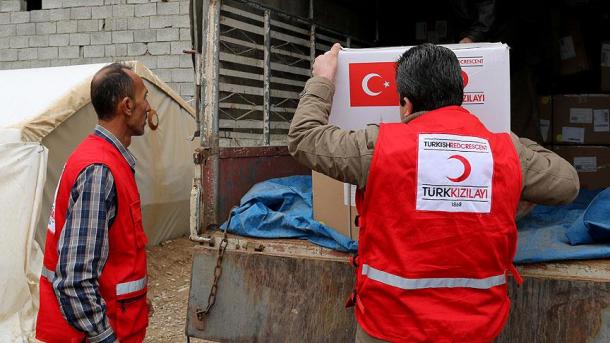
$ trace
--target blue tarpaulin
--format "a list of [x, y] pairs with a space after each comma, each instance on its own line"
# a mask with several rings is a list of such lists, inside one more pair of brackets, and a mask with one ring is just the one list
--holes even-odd
[[[289, 177], [272, 179], [254, 185], [242, 198], [239, 206], [231, 211], [232, 218], [227, 232], [244, 236], [263, 238], [292, 238], [305, 239], [324, 247], [341, 251], [350, 251], [355, 252], [357, 248], [357, 242], [352, 240], [329, 227], [314, 220], [312, 212], [312, 185], [310, 176], [293, 176]], [[225, 228], [228, 223], [224, 223], [220, 229]]]
[[528, 215], [518, 222], [519, 232], [518, 248], [515, 259], [515, 263], [533, 263], [549, 261], [565, 260], [610, 258], [610, 201], [610, 188], [600, 192], [600, 190], [595, 191], [581, 190], [578, 197], [572, 204], [561, 206], [538, 206]]
[[[532, 263], [557, 260], [610, 258], [610, 188], [602, 192], [582, 190], [577, 198], [572, 204], [561, 206], [538, 206], [528, 215], [518, 222], [519, 232], [518, 248], [515, 263]], [[239, 206], [231, 211], [232, 215], [231, 224], [228, 229], [229, 233], [258, 238], [291, 238], [306, 239], [321, 246], [335, 250], [355, 252], [357, 248], [357, 242], [314, 220], [312, 214], [311, 176], [293, 176], [268, 180], [255, 185], [242, 199]], [[227, 223], [223, 223], [222, 230], [226, 227]]]

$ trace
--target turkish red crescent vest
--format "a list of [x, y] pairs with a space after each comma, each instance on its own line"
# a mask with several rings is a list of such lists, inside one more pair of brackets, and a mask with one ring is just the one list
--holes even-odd
[[517, 240], [515, 217], [521, 190], [520, 163], [509, 134], [491, 134], [477, 118], [461, 107], [451, 106], [429, 112], [405, 124], [381, 124], [364, 194], [357, 194], [357, 204], [360, 220], [359, 249], [356, 290], [356, 317], [364, 331], [377, 338], [394, 342], [489, 342], [497, 336], [507, 321], [510, 304], [507, 294], [506, 277], [509, 272], [516, 273], [512, 264]]
[[62, 315], [52, 284], [58, 259], [57, 246], [66, 218], [71, 190], [80, 172], [93, 163], [103, 164], [109, 168], [113, 176], [117, 195], [117, 212], [113, 223], [108, 232], [109, 237], [109, 252], [107, 261], [98, 280], [100, 293], [105, 302], [108, 318], [118, 340], [122, 343], [143, 341], [148, 323], [148, 307], [146, 302], [147, 284], [147, 273], [145, 247], [147, 239], [143, 230], [140, 200], [134, 174], [126, 160], [114, 146], [102, 138], [91, 134], [82, 142], [68, 159], [58, 186], [52, 215], [47, 233], [43, 270], [40, 282], [40, 307], [36, 327], [36, 338], [45, 342], [84, 342], [85, 335], [71, 326]]

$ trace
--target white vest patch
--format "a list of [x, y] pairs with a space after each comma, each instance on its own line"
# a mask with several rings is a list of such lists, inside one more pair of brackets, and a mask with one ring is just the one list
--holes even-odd
[[490, 213], [492, 200], [493, 158], [489, 142], [485, 139], [477, 137], [442, 134], [420, 134], [418, 148], [417, 181], [417, 191], [416, 210], [430, 211], [457, 212]]

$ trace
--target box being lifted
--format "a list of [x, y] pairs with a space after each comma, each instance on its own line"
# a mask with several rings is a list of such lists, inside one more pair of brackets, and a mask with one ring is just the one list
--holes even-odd
[[[354, 130], [364, 128], [368, 123], [400, 122], [399, 101], [395, 83], [395, 62], [410, 47], [391, 47], [392, 48], [344, 49], [339, 53], [335, 92], [329, 122], [344, 129]], [[483, 43], [481, 44], [467, 44], [447, 45], [457, 56], [462, 69], [462, 76], [465, 82], [463, 106], [476, 115], [492, 132], [510, 132], [510, 95], [509, 50], [507, 45], [499, 43]], [[349, 237], [358, 238], [358, 229], [355, 225], [354, 186], [344, 185], [340, 182], [315, 172], [313, 172], [313, 196], [314, 218], [330, 226]], [[328, 193], [339, 192], [336, 196]]]

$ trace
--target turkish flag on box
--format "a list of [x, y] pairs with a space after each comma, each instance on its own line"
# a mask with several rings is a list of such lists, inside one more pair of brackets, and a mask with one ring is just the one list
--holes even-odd
[[395, 78], [395, 62], [378, 62], [374, 63], [349, 63], [350, 106], [354, 107], [371, 106], [399, 106], [399, 96], [396, 89]]

